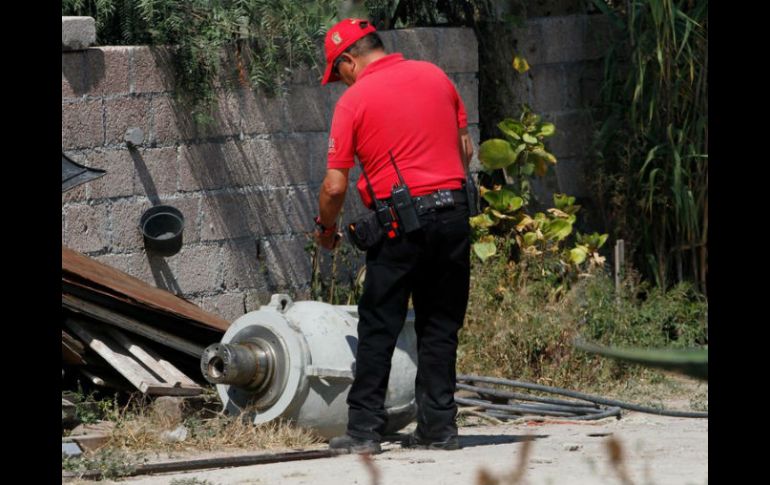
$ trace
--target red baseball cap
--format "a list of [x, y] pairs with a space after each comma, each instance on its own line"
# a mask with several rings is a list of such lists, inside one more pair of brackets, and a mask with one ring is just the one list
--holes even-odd
[[324, 85], [330, 82], [334, 82], [340, 80], [339, 76], [332, 72], [334, 62], [339, 55], [351, 45], [361, 38], [370, 33], [377, 31], [372, 24], [367, 20], [355, 18], [347, 18], [337, 23], [327, 31], [325, 39], [326, 67], [324, 75], [321, 84]]

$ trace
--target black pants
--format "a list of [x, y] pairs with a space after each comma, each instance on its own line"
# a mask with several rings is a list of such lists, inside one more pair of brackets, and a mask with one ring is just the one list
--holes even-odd
[[467, 305], [470, 273], [470, 246], [467, 205], [459, 205], [452, 208], [420, 215], [423, 228], [407, 235], [403, 234], [393, 241], [387, 239], [367, 251], [366, 274], [363, 294], [359, 302], [358, 340], [355, 376], [347, 401], [349, 408], [348, 434], [358, 438], [380, 440], [386, 425], [384, 403], [395, 345], [406, 318], [408, 301], [411, 294], [415, 313], [415, 328], [417, 337], [418, 359], [415, 393], [418, 408], [417, 431], [422, 439], [441, 440], [457, 434], [456, 422], [457, 406], [454, 400], [456, 381], [455, 369], [458, 334], [463, 322]]

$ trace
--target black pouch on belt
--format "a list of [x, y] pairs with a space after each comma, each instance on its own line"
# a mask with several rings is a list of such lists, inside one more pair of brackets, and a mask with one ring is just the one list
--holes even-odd
[[385, 235], [385, 231], [382, 225], [379, 221], [376, 212], [371, 211], [363, 218], [353, 223], [347, 224], [347, 232], [350, 240], [358, 249], [365, 251], [378, 243]]

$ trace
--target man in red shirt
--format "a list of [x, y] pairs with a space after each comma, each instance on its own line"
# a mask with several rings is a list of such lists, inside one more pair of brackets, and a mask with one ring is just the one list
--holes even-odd
[[447, 450], [460, 448], [455, 422], [457, 407], [455, 402], [457, 334], [463, 322], [468, 301], [470, 238], [468, 201], [463, 188], [472, 147], [468, 134], [465, 108], [453, 84], [442, 70], [429, 62], [405, 60], [400, 53], [387, 54], [372, 24], [362, 19], [345, 19], [331, 28], [325, 37], [326, 67], [322, 84], [340, 80], [349, 87], [336, 103], [329, 140], [327, 172], [320, 191], [316, 236], [319, 245], [332, 250], [339, 242], [335, 222], [343, 204], [348, 184], [349, 171], [358, 156], [363, 173], [357, 185], [363, 204], [374, 210], [373, 197], [392, 207], [391, 189], [403, 179], [414, 201], [419, 229], [404, 231], [405, 216], [399, 219], [401, 227], [367, 249], [365, 286], [360, 300], [355, 378], [348, 396], [349, 416], [347, 434], [332, 439], [329, 447], [360, 453], [378, 453], [387, 420], [384, 404], [394, 347], [405, 320], [410, 295], [414, 304], [418, 354], [415, 396], [418, 410], [416, 431], [403, 445]]

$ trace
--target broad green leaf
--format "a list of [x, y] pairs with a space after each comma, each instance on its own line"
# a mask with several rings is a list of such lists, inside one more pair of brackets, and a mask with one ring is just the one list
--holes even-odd
[[521, 173], [526, 176], [530, 176], [534, 173], [535, 169], [535, 164], [530, 162], [526, 162], [528, 163], [523, 164], [521, 168]]
[[596, 248], [599, 248], [603, 246], [606, 242], [608, 238], [608, 234], [603, 234], [599, 236], [599, 240], [597, 246], [596, 244]]
[[512, 64], [515, 70], [520, 73], [523, 73], [529, 70], [529, 65], [525, 58], [516, 55], [513, 60]]
[[494, 242], [478, 242], [473, 244], [473, 249], [475, 254], [483, 261], [485, 261], [496, 254], [496, 247]]
[[510, 118], [506, 118], [497, 125], [500, 130], [506, 135], [511, 137], [516, 140], [521, 140], [521, 135], [525, 132], [525, 128], [523, 124], [519, 121]]
[[478, 158], [487, 169], [497, 169], [506, 167], [515, 161], [517, 156], [509, 142], [501, 139], [491, 139], [484, 142], [480, 145]]
[[492, 208], [490, 208], [490, 210], [491, 214], [495, 216], [498, 219], [513, 219], [513, 217], [511, 216], [498, 211]]
[[543, 123], [541, 126], [538, 134], [544, 136], [544, 137], [551, 136], [555, 133], [555, 125], [552, 123]]
[[587, 249], [583, 246], [579, 245], [569, 251], [569, 258], [571, 262], [577, 265], [582, 264], [585, 260], [588, 254]]
[[533, 136], [528, 133], [524, 133], [522, 136], [523, 141], [526, 143], [533, 145], [538, 143], [538, 142], [537, 138]]
[[484, 194], [484, 198], [490, 205], [494, 209], [501, 212], [514, 212], [523, 206], [523, 199], [514, 192], [504, 188], [499, 189], [501, 190], [489, 191]]
[[572, 197], [565, 194], [553, 194], [553, 198], [555, 206], [560, 210], [564, 210], [568, 207], [574, 205], [575, 197]]
[[548, 152], [542, 149], [533, 149], [530, 155], [535, 157], [539, 159], [541, 158], [551, 164], [556, 164], [557, 160], [555, 156]]
[[548, 239], [553, 239], [560, 241], [569, 236], [572, 230], [572, 225], [569, 221], [562, 219], [556, 219], [545, 224], [543, 230], [544, 236]]
[[496, 221], [491, 218], [488, 214], [482, 213], [469, 219], [470, 226], [474, 228], [488, 228], [496, 225]]
[[538, 237], [537, 233], [533, 232], [528, 232], [523, 235], [523, 240], [525, 244], [525, 246], [530, 246], [536, 243]]

